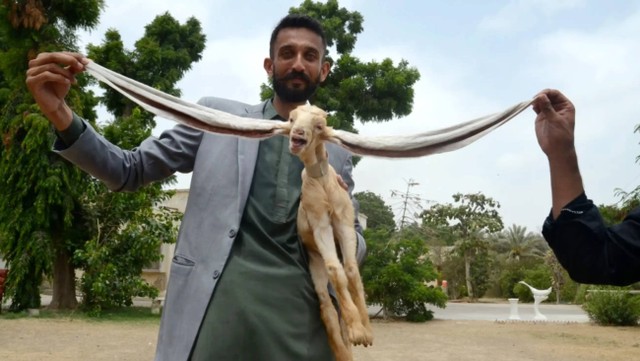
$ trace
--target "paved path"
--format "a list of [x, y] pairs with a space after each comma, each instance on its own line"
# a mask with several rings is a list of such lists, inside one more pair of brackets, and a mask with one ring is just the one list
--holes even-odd
[[[448, 302], [446, 308], [442, 309], [432, 306], [428, 308], [434, 311], [434, 318], [444, 320], [474, 320], [497, 321], [505, 321], [509, 319], [510, 313], [510, 304], [507, 301], [495, 303], [468, 303]], [[539, 307], [540, 312], [547, 317], [547, 322], [577, 322], [584, 323], [589, 322], [589, 318], [579, 305], [566, 305], [546, 304], [542, 303]], [[518, 306], [518, 311], [521, 321], [533, 321], [534, 311], [532, 303], [524, 304], [520, 303]], [[369, 308], [370, 314], [376, 314], [381, 308], [373, 306]]]
[[[510, 313], [510, 304], [506, 301], [469, 303], [457, 302], [448, 302], [447, 307], [443, 309], [431, 306], [427, 307], [434, 311], [434, 318], [444, 320], [473, 320], [496, 321], [505, 321], [509, 319]], [[540, 312], [547, 317], [547, 321], [552, 322], [572, 322], [585, 323], [590, 321], [587, 315], [579, 305], [560, 305], [544, 303], [539, 306]], [[532, 303], [518, 303], [518, 311], [521, 321], [533, 321], [534, 312]], [[150, 307], [151, 303], [148, 299], [135, 298], [134, 301], [134, 306]], [[376, 306], [370, 306], [369, 311], [370, 315], [375, 315], [380, 311], [380, 307]], [[48, 305], [51, 299], [50, 295], [42, 295], [42, 306]]]

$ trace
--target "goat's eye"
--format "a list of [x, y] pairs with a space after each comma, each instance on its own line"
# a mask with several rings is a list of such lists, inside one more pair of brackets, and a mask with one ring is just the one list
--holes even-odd
[[288, 120], [289, 122], [293, 122], [293, 118], [289, 118]]

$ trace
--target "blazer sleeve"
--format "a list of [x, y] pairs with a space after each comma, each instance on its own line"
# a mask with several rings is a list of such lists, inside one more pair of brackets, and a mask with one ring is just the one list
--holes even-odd
[[640, 207], [633, 209], [621, 223], [610, 227], [606, 225], [598, 209], [583, 193], [563, 209], [555, 221], [550, 215], [546, 220], [543, 227], [543, 235], [561, 264], [568, 272], [572, 279], [580, 283], [616, 285], [621, 286], [640, 281]]
[[193, 170], [195, 159], [202, 137], [202, 132], [189, 127], [178, 125], [171, 129], [163, 132], [158, 138], [150, 137], [145, 140], [137, 147], [131, 150], [125, 150], [111, 143], [95, 131], [92, 126], [85, 122], [86, 128], [77, 140], [69, 147], [59, 140], [54, 143], [53, 150], [86, 172], [100, 180], [110, 189], [114, 191], [134, 191], [147, 184], [167, 178], [176, 172], [188, 173]]

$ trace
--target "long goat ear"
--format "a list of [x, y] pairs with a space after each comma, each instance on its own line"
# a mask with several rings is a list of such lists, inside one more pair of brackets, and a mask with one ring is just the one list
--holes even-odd
[[161, 117], [175, 121], [193, 128], [213, 133], [250, 138], [267, 138], [277, 135], [285, 135], [289, 133], [290, 129], [288, 122], [242, 117], [197, 104], [190, 103], [165, 93], [105, 68], [91, 61], [85, 66], [88, 73], [122, 94], [146, 110]]
[[[292, 127], [290, 122], [248, 118], [241, 117], [200, 105], [187, 102], [179, 98], [163, 93], [158, 90], [102, 67], [91, 61], [85, 67], [88, 73], [124, 95], [145, 109], [157, 115], [197, 129], [214, 133], [253, 138], [267, 138], [277, 135], [288, 135]], [[325, 136], [326, 140], [338, 144], [355, 154], [393, 158], [410, 158], [452, 151], [468, 145], [502, 125], [520, 113], [532, 104], [532, 99], [517, 104], [501, 112], [442, 129], [408, 136], [364, 136], [340, 130], [326, 126]], [[326, 117], [326, 112], [316, 107]]]
[[443, 129], [407, 136], [365, 136], [340, 130], [334, 130], [332, 135], [328, 140], [337, 144], [358, 155], [387, 157], [388, 158], [411, 158], [452, 151], [468, 145], [499, 127], [520, 113], [532, 104], [532, 99], [517, 104], [500, 113], [493, 114]]
[[336, 136], [334, 128], [330, 126], [326, 125], [325, 124], [324, 131], [323, 140], [328, 141], [334, 143], [340, 144], [340, 140], [336, 138]]
[[290, 133], [293, 126], [293, 123], [289, 121], [281, 121], [282, 125], [280, 127], [278, 131], [278, 134], [284, 135], [288, 136]]

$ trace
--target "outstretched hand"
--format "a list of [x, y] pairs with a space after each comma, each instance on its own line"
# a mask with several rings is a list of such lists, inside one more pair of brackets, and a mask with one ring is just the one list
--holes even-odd
[[558, 90], [546, 89], [536, 95], [533, 104], [533, 108], [537, 115], [535, 123], [536, 134], [539, 145], [549, 160], [552, 194], [552, 214], [554, 219], [558, 218], [562, 209], [571, 201], [584, 192], [581, 175], [579, 170], [574, 140], [575, 116], [575, 108], [571, 101]]
[[575, 152], [574, 143], [575, 113], [575, 108], [569, 99], [558, 90], [550, 89], [545, 89], [536, 95], [533, 104], [533, 108], [537, 115], [535, 123], [536, 134], [539, 145], [549, 159], [566, 156], [569, 153]]
[[76, 83], [76, 75], [84, 70], [84, 65], [89, 61], [82, 55], [77, 53], [65, 52], [56, 52], [54, 53], [41, 53], [34, 59], [30, 61], [26, 76], [26, 85], [43, 113], [58, 130], [62, 130], [70, 125], [72, 117], [72, 112], [65, 102], [65, 98], [72, 84]]

